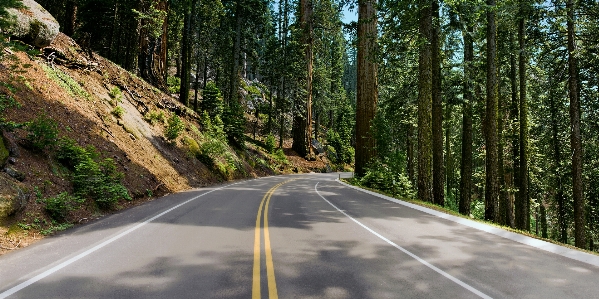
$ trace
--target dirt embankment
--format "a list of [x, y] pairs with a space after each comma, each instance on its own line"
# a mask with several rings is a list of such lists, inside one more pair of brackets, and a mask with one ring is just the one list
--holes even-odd
[[[0, 174], [0, 209], [9, 216], [0, 217], [0, 254], [28, 245], [48, 233], [75, 224], [88, 222], [112, 211], [126, 208], [165, 194], [233, 179], [270, 175], [282, 172], [319, 170], [325, 167], [323, 162], [307, 162], [286, 149], [291, 164], [271, 168], [268, 163], [272, 160], [261, 148], [249, 143], [246, 150], [230, 150], [240, 162], [235, 171], [226, 175], [201, 163], [190, 151], [190, 147], [183, 141], [187, 135], [197, 139], [199, 115], [152, 86], [109, 61], [91, 52], [83, 50], [70, 37], [60, 34], [55, 41], [39, 55], [33, 56], [24, 52], [8, 51], [0, 62], [0, 93], [12, 97], [21, 104], [19, 108], [8, 108], [4, 113], [5, 120], [19, 124], [30, 122], [44, 114], [58, 123], [58, 138], [72, 138], [82, 147], [93, 146], [102, 157], [113, 159], [119, 171], [124, 174], [123, 182], [133, 201], [120, 200], [111, 210], [102, 210], [91, 202], [86, 202], [70, 213], [64, 223], [55, 222], [46, 214], [44, 199], [73, 189], [71, 180], [51, 150], [35, 151], [25, 142], [28, 132], [24, 127], [4, 128], [2, 132], [4, 146], [11, 157], [0, 162], [3, 170]], [[169, 116], [176, 113], [183, 121], [186, 128], [175, 142], [168, 142], [164, 137], [165, 123], [148, 121], [147, 116], [151, 114]], [[121, 113], [114, 113], [117, 106], [121, 109]]]

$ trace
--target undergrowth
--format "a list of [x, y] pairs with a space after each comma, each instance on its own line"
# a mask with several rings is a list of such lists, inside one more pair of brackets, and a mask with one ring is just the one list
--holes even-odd
[[90, 100], [91, 98], [90, 94], [82, 88], [80, 84], [67, 74], [58, 68], [42, 64], [42, 67], [46, 73], [47, 77], [55, 82], [65, 90], [70, 95], [74, 97], [81, 97], [79, 98]]

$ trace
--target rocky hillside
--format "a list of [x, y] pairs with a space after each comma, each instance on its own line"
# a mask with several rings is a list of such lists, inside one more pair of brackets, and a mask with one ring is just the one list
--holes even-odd
[[288, 149], [273, 155], [264, 150], [264, 141], [250, 139], [245, 149], [232, 149], [219, 136], [218, 124], [207, 126], [202, 117], [173, 98], [107, 60], [81, 48], [69, 37], [59, 34], [49, 46], [40, 50], [23, 44], [6, 49], [0, 62], [0, 110], [1, 116], [0, 167], [0, 254], [29, 244], [39, 238], [74, 225], [91, 221], [108, 213], [142, 203], [165, 194], [229, 180], [293, 172], [325, 169], [323, 161], [307, 162]]

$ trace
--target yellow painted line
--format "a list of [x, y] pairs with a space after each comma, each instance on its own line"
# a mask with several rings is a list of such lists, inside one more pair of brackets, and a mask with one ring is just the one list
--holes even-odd
[[278, 184], [271, 188], [264, 196], [259, 206], [256, 222], [255, 232], [254, 255], [253, 274], [252, 299], [261, 299], [261, 249], [261, 225], [262, 211], [264, 207], [264, 227], [265, 249], [267, 274], [267, 278], [269, 294], [269, 299], [278, 299], [274, 269], [274, 264], [272, 258], [272, 252], [268, 227], [268, 207], [271, 198], [276, 189], [293, 180], [289, 180]]
[[276, 285], [275, 277], [274, 268], [271, 249], [270, 239], [268, 225], [268, 207], [271, 197], [275, 190], [273, 190], [269, 195], [266, 203], [266, 207], [264, 213], [264, 229], [265, 249], [266, 259], [267, 277], [269, 293], [269, 299], [278, 299], [278, 295]]
[[261, 254], [260, 247], [260, 226], [261, 228], [260, 222], [262, 214], [262, 209], [265, 202], [266, 196], [270, 193], [270, 189], [262, 200], [259, 207], [257, 216], [256, 220], [255, 235], [254, 254], [253, 277], [252, 295], [252, 299], [261, 299], [260, 286], [260, 252]]

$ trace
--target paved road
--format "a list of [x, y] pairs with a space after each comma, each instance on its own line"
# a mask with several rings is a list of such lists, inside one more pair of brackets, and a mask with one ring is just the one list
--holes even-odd
[[[170, 195], [45, 240], [27, 248], [0, 257], [0, 298], [467, 298], [599, 298], [599, 258], [533, 240], [465, 220], [438, 215], [425, 209], [419, 210], [356, 190], [335, 181], [339, 174], [306, 174], [264, 178]], [[522, 243], [528, 243], [546, 249], [540, 249]]]

